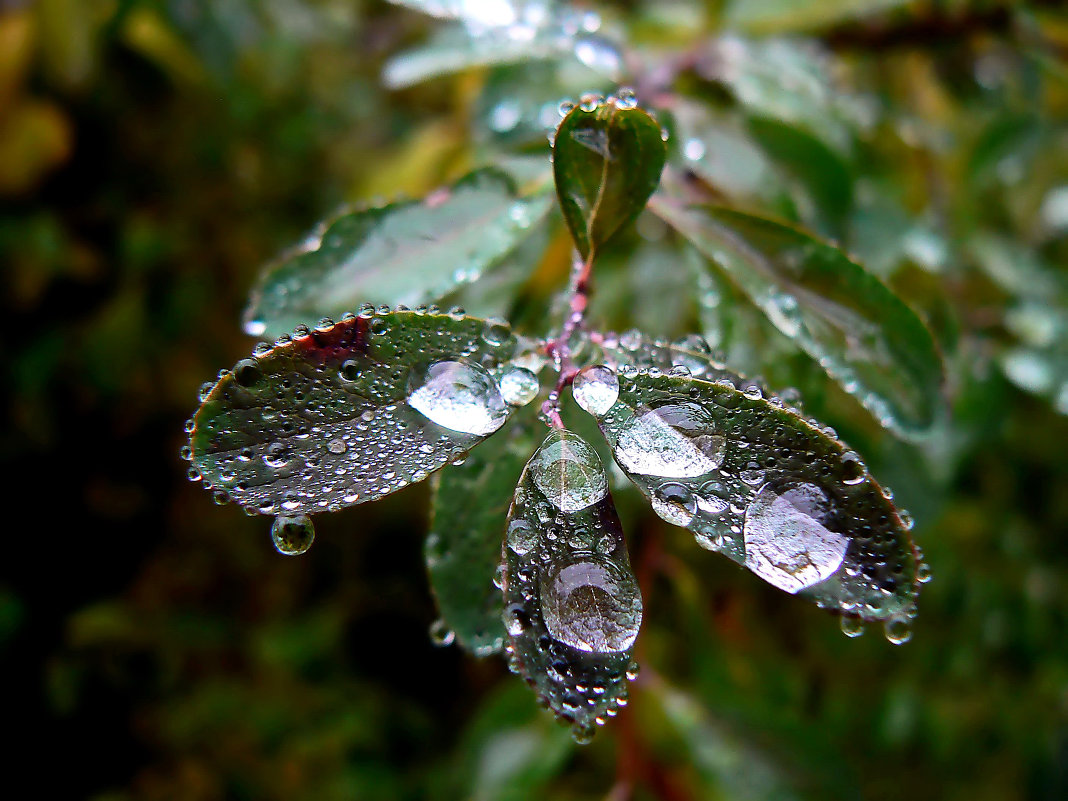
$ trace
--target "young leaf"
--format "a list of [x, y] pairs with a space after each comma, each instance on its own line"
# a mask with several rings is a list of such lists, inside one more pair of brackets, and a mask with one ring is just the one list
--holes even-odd
[[338, 316], [362, 302], [414, 305], [438, 301], [453, 288], [477, 279], [529, 235], [551, 207], [551, 195], [542, 192], [523, 198], [511, 177], [501, 170], [489, 168], [475, 171], [448, 188], [420, 201], [398, 202], [383, 207], [344, 213], [323, 224], [297, 251], [287, 254], [266, 269], [253, 291], [245, 315], [245, 328], [252, 336], [276, 336], [326, 316]]
[[619, 465], [651, 502], [656, 513], [669, 522], [695, 531], [699, 545], [725, 554], [782, 590], [812, 598], [819, 605], [863, 618], [905, 621], [912, 613], [917, 587], [923, 575], [920, 557], [907, 532], [910, 525], [871, 476], [858, 456], [830, 434], [753, 388], [741, 392], [732, 385], [627, 368], [617, 375], [601, 365], [582, 370], [572, 387], [577, 402], [596, 417]]
[[311, 333], [305, 330], [241, 362], [202, 391], [202, 404], [192, 422], [189, 455], [197, 475], [223, 499], [230, 498], [252, 512], [289, 515], [331, 510], [379, 498], [422, 479], [464, 453], [503, 425], [512, 412], [501, 391], [501, 381], [518, 369], [505, 363], [516, 351], [518, 342], [505, 323], [455, 315], [404, 311], [374, 313], [369, 307], [358, 316], [348, 316], [336, 325], [326, 320]]
[[588, 261], [613, 234], [639, 214], [658, 184], [666, 156], [666, 149], [659, 124], [647, 113], [635, 105], [632, 96], [621, 93], [621, 97], [595, 103], [588, 102], [574, 108], [565, 116], [556, 132], [553, 148], [553, 169], [559, 201], [576, 246], [583, 258]]
[[537, 445], [535, 420], [529, 418], [519, 421], [472, 453], [461, 466], [451, 466], [436, 474], [433, 486], [431, 527], [426, 542], [426, 562], [431, 583], [443, 624], [455, 634], [459, 643], [478, 656], [485, 656], [500, 650], [504, 642], [505, 632], [502, 621], [503, 606], [497, 573], [501, 563], [501, 546], [505, 521], [515, 488], [528, 456]]
[[569, 431], [555, 430], [545, 440], [523, 470], [508, 517], [505, 547], [504, 621], [509, 635], [510, 666], [522, 675], [560, 719], [570, 722], [576, 739], [585, 740], [626, 701], [626, 676], [631, 669], [631, 654], [643, 615], [639, 588], [632, 572], [620, 524], [608, 489], [607, 476], [595, 452], [584, 440]]
[[932, 428], [941, 416], [942, 365], [931, 333], [915, 313], [875, 277], [836, 248], [794, 227], [724, 208], [682, 204], [671, 198], [656, 196], [649, 207], [731, 277], [778, 328], [821, 364], [825, 370], [874, 414], [881, 424], [907, 436], [920, 436]]

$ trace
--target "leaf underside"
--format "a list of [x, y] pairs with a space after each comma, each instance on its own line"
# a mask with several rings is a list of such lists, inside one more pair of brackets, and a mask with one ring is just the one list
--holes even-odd
[[693, 530], [700, 546], [723, 553], [785, 591], [813, 599], [819, 606], [870, 620], [903, 619], [913, 612], [921, 561], [900, 515], [859, 459], [838, 440], [784, 406], [778, 399], [766, 399], [754, 390], [742, 391], [726, 384], [630, 369], [618, 374], [619, 398], [597, 420], [620, 466], [665, 520]]
[[350, 316], [329, 327], [293, 337], [223, 373], [215, 386], [204, 391], [190, 439], [192, 462], [207, 486], [252, 512], [264, 514], [315, 513], [374, 500], [420, 480], [467, 451], [504, 422], [511, 411], [502, 400], [495, 375], [516, 351], [517, 339], [504, 324], [475, 318], [401, 310]]

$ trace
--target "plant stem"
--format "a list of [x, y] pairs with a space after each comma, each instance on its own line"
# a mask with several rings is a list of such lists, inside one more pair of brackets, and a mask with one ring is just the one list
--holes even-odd
[[564, 425], [560, 416], [561, 396], [564, 389], [570, 385], [578, 371], [571, 354], [570, 340], [576, 332], [582, 330], [589, 299], [590, 282], [595, 255], [592, 251], [584, 261], [576, 250], [574, 256], [569, 291], [568, 311], [559, 334], [546, 344], [546, 354], [553, 358], [558, 374], [557, 383], [542, 406], [542, 413], [547, 423], [553, 428], [562, 429]]

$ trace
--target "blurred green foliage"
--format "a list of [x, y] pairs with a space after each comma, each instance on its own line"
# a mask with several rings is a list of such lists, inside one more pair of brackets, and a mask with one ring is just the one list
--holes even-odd
[[[1061, 799], [1068, 796], [1068, 348], [1068, 22], [1059, 3], [963, 0], [635, 2], [601, 8], [603, 35], [625, 43], [632, 57], [609, 77], [603, 59], [484, 52], [455, 25], [370, 0], [6, 0], [0, 3], [0, 261], [4, 266], [6, 426], [1, 447], [16, 512], [0, 583], [0, 650], [20, 736], [9, 759], [54, 754], [57, 765], [34, 780], [38, 794], [102, 799], [625, 798]], [[604, 90], [623, 77], [656, 91], [649, 65], [674, 62], [673, 158], [739, 206], [799, 221], [842, 244], [926, 318], [946, 360], [951, 418], [940, 435], [918, 446], [895, 440], [720, 276], [647, 216], [603, 254], [591, 315], [667, 337], [701, 329], [738, 369], [802, 391], [807, 411], [834, 426], [916, 517], [916, 536], [934, 570], [910, 645], [896, 649], [876, 635], [848, 641], [825, 614], [778, 592], [649, 514], [635, 493], [616, 493], [647, 610], [631, 707], [592, 746], [578, 749], [496, 661], [432, 647], [425, 631], [435, 616], [422, 561], [427, 488], [321, 519], [316, 547], [298, 561], [276, 555], [263, 522], [217, 506], [186, 479], [176, 453], [200, 383], [249, 352], [238, 321], [258, 268], [342, 202], [425, 193], [506, 152], [548, 153], [541, 110], [577, 88]], [[543, 325], [569, 264], [566, 236], [558, 219], [526, 259], [452, 298], [472, 308], [496, 307], [520, 327]], [[422, 81], [422, 71], [468, 47], [461, 70]], [[687, 97], [715, 110], [712, 120], [684, 110]]]

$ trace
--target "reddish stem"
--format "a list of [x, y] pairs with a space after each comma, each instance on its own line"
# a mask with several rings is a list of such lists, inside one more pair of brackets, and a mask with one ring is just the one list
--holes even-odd
[[588, 306], [590, 285], [594, 256], [592, 252], [584, 261], [576, 251], [574, 259], [569, 292], [569, 304], [568, 313], [558, 335], [546, 344], [546, 353], [554, 359], [558, 373], [557, 383], [542, 407], [542, 413], [551, 427], [560, 429], [564, 428], [560, 415], [560, 400], [562, 393], [572, 382], [578, 370], [571, 356], [570, 341], [573, 335], [583, 327]]

